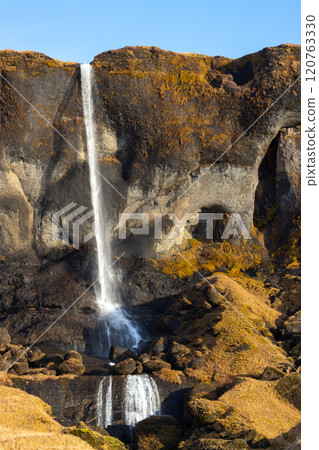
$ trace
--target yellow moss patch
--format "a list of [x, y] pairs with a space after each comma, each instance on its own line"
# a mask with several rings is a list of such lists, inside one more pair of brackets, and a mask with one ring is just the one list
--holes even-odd
[[35, 441], [38, 449], [46, 449], [50, 448], [59, 449], [71, 448], [82, 449], [88, 449], [92, 447], [74, 436], [68, 436], [63, 434], [63, 427], [54, 420], [51, 415], [51, 408], [39, 398], [20, 390], [9, 387], [0, 386], [0, 445], [1, 449], [20, 449], [33, 448]]
[[180, 371], [164, 368], [160, 370], [155, 372], [154, 371], [154, 375], [158, 377], [161, 380], [168, 383], [179, 384], [181, 384], [184, 377], [183, 372]]
[[220, 400], [235, 408], [244, 416], [250, 420], [257, 432], [263, 435], [269, 439], [273, 439], [290, 430], [300, 423], [300, 412], [285, 400], [276, 392], [275, 387], [276, 382], [269, 382], [250, 379], [245, 379], [244, 381], [221, 396]]
[[222, 269], [227, 270], [229, 275], [236, 276], [252, 267], [256, 267], [261, 262], [261, 252], [259, 247], [250, 243], [244, 242], [240, 246], [232, 245], [228, 242], [205, 244], [192, 238], [189, 242], [190, 248], [179, 251], [182, 256], [178, 255], [169, 256], [158, 260], [158, 264], [164, 273], [175, 275], [181, 278], [192, 275], [195, 271], [203, 269], [212, 273]]

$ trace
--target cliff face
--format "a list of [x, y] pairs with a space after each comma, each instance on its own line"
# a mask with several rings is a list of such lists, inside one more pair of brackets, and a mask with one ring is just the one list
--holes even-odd
[[[119, 212], [160, 212], [164, 214], [175, 212], [181, 217], [185, 212], [198, 213], [204, 208], [218, 208], [226, 212], [240, 212], [248, 227], [252, 226], [259, 167], [271, 143], [281, 131], [300, 124], [299, 73], [300, 47], [291, 45], [283, 45], [233, 60], [227, 58], [167, 52], [157, 48], [135, 47], [102, 53], [93, 60], [96, 79], [95, 105], [101, 172], [114, 185], [121, 195], [105, 184], [105, 196], [112, 224], [116, 231]], [[1, 195], [0, 199], [1, 225], [0, 235], [2, 254], [6, 256], [22, 250], [33, 249], [39, 257], [54, 253], [56, 246], [52, 239], [52, 214], [72, 202], [91, 208], [88, 165], [85, 143], [79, 69], [77, 64], [58, 62], [38, 53], [2, 51], [0, 55], [0, 69], [3, 76], [0, 81], [0, 101]], [[156, 241], [151, 237], [134, 236], [122, 245], [126, 251], [139, 255], [166, 253], [176, 241]], [[91, 227], [88, 223], [81, 228], [82, 239]], [[167, 223], [166, 234], [173, 224]], [[41, 115], [31, 108], [26, 98]], [[65, 138], [58, 134], [47, 121]]]
[[[152, 222], [149, 236], [132, 235], [122, 242], [118, 240], [119, 213], [136, 212], [154, 213], [161, 212], [164, 216], [164, 239], [173, 227], [167, 217], [168, 213], [175, 212], [180, 219], [184, 214], [204, 211], [232, 213], [240, 213], [249, 230], [256, 234], [263, 247], [272, 251], [285, 239], [289, 245], [297, 240], [300, 209], [300, 163], [299, 159], [300, 125], [300, 46], [281, 45], [235, 60], [191, 54], [177, 54], [152, 47], [131, 47], [99, 54], [93, 62], [95, 76], [94, 97], [100, 172], [116, 189], [104, 183], [103, 192], [117, 250], [133, 256], [163, 256], [182, 241], [178, 232], [174, 240], [154, 240]], [[62, 63], [39, 53], [0, 51], [0, 252], [2, 268], [0, 278], [2, 290], [0, 305], [1, 320], [17, 342], [30, 343], [40, 335], [76, 297], [81, 295], [91, 282], [94, 270], [93, 239], [79, 251], [52, 238], [52, 215], [71, 203], [92, 209], [82, 102], [79, 64]], [[124, 263], [127, 293], [124, 299], [129, 305], [175, 294], [189, 281], [175, 279], [171, 267], [162, 271], [142, 262], [136, 263]], [[92, 294], [87, 292], [72, 311], [64, 316], [57, 328], [50, 328], [44, 339], [63, 343], [68, 346], [84, 349], [96, 327], [95, 304]], [[92, 222], [87, 221], [80, 227], [80, 243], [91, 230]]]

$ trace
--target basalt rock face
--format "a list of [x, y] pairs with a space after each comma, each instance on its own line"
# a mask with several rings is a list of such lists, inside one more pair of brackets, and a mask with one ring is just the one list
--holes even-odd
[[[168, 52], [152, 47], [131, 47], [99, 54], [93, 62], [96, 80], [94, 99], [101, 173], [116, 189], [105, 183], [105, 196], [113, 228], [117, 229], [119, 212], [146, 212], [152, 215], [157, 211], [164, 215], [165, 234], [173, 227], [166, 214], [174, 212], [181, 217], [185, 212], [196, 213], [205, 208], [219, 208], [226, 212], [240, 212], [248, 227], [252, 224], [259, 166], [273, 140], [281, 130], [300, 124], [299, 73], [300, 47], [292, 45], [283, 45], [233, 60], [226, 58]], [[91, 208], [88, 167], [83, 118], [79, 68], [77, 64], [59, 62], [38, 53], [2, 51], [0, 55], [1, 84], [0, 95], [1, 126], [0, 130], [1, 162], [1, 251], [4, 256], [32, 248], [39, 257], [55, 253], [56, 245], [52, 236], [52, 214], [72, 202]], [[169, 250], [178, 240], [155, 241], [154, 237], [134, 236], [121, 246], [135, 255], [148, 255]], [[87, 234], [91, 224], [86, 222], [81, 228], [81, 239]], [[41, 114], [37, 113], [25, 99]]]
[[[163, 238], [167, 237], [173, 226], [167, 215], [173, 212], [180, 218], [186, 213], [209, 212], [239, 212], [250, 232], [253, 224], [262, 232], [265, 247], [270, 251], [288, 230], [298, 229], [300, 176], [298, 156], [300, 113], [300, 47], [292, 45], [283, 45], [233, 60], [228, 58], [168, 52], [152, 47], [131, 47], [99, 54], [93, 62], [95, 76], [94, 95], [97, 141], [101, 174], [112, 184], [104, 183], [103, 192], [117, 250], [132, 256], [131, 262], [123, 263], [124, 282], [127, 292], [125, 300], [130, 305], [175, 295], [185, 287], [185, 282], [158, 271], [142, 258], [136, 265], [135, 257], [164, 255], [183, 241], [179, 233], [172, 239], [154, 240], [153, 223], [155, 213], [163, 213]], [[70, 245], [61, 241], [62, 217], [53, 215], [71, 203], [91, 210], [89, 171], [83, 113], [79, 64], [59, 62], [39, 53], [0, 51], [0, 219], [1, 290], [0, 305], [1, 323], [8, 328], [15, 343], [30, 344], [94, 281], [94, 239], [79, 250], [72, 248], [73, 232], [70, 225]], [[66, 349], [84, 349], [97, 324], [96, 304], [90, 289], [59, 322], [59, 326], [50, 328], [42, 340], [62, 342]], [[128, 239], [118, 240], [119, 216], [123, 212], [151, 213], [150, 236], [134, 235], [127, 230]], [[92, 229], [92, 218], [80, 226], [80, 244]], [[270, 184], [276, 186], [269, 199], [266, 187]], [[269, 160], [271, 168], [262, 169], [265, 158]], [[288, 212], [294, 223], [287, 219]]]

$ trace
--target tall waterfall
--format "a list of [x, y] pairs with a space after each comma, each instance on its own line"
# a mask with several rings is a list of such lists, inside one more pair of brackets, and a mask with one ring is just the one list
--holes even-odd
[[107, 202], [103, 200], [103, 187], [106, 193], [103, 176], [101, 176], [97, 152], [93, 97], [92, 88], [94, 76], [91, 64], [82, 64], [80, 68], [81, 70], [81, 83], [83, 108], [86, 132], [91, 191], [92, 204], [94, 211], [94, 226], [97, 248], [98, 281], [95, 291], [99, 308], [105, 321], [106, 331], [108, 342], [108, 349], [113, 345], [121, 345], [132, 349], [136, 348], [141, 340], [141, 336], [137, 324], [129, 318], [126, 312], [121, 308], [117, 288], [116, 274], [112, 266], [111, 245], [111, 232], [109, 227], [106, 204]]
[[160, 414], [160, 398], [156, 383], [151, 377], [146, 374], [140, 375], [128, 375], [126, 378], [125, 389], [124, 412], [124, 421], [126, 425], [133, 426], [138, 422], [152, 415]]
[[[97, 397], [97, 425], [101, 427], [106, 428], [112, 424], [113, 416], [112, 390], [112, 376], [104, 377], [101, 381], [99, 385]], [[109, 381], [109, 384], [106, 391], [104, 396], [105, 386], [105, 381], [108, 377]]]

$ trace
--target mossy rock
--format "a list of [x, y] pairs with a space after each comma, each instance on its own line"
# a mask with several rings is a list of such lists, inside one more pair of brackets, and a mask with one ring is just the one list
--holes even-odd
[[125, 450], [126, 448], [124, 444], [119, 440], [113, 437], [109, 436], [104, 436], [98, 432], [92, 429], [87, 426], [81, 421], [76, 427], [71, 427], [65, 430], [65, 434], [71, 434], [81, 439], [86, 442], [90, 445], [95, 449], [102, 450]]
[[216, 401], [211, 401], [207, 399], [203, 398], [196, 398], [190, 401], [185, 404], [184, 413], [184, 417], [185, 421], [189, 424], [193, 424], [199, 427], [206, 426], [212, 424], [216, 419], [224, 417], [233, 409], [226, 404], [222, 402]]
[[75, 358], [71, 358], [66, 360], [58, 367], [58, 373], [59, 375], [63, 374], [67, 374], [82, 375], [85, 371], [85, 366], [76, 359]]
[[248, 446], [245, 440], [241, 439], [229, 440], [205, 438], [195, 439], [195, 440], [191, 439], [181, 443], [178, 449], [189, 450], [197, 449], [200, 450], [248, 450]]
[[161, 380], [167, 383], [178, 384], [182, 384], [184, 377], [185, 379], [184, 374], [180, 371], [178, 371], [166, 368], [154, 372], [154, 375], [160, 379]]
[[295, 407], [298, 409], [301, 409], [301, 376], [296, 373], [292, 374], [286, 375], [279, 380], [276, 385], [275, 388], [280, 395], [291, 403]]
[[273, 367], [267, 367], [264, 371], [260, 377], [260, 380], [267, 381], [274, 381], [279, 379], [286, 375], [280, 369]]
[[70, 350], [72, 351], [67, 352], [64, 357], [64, 360], [75, 359], [79, 361], [81, 363], [83, 363], [82, 355], [78, 352], [74, 350]]
[[200, 383], [200, 384], [193, 386], [189, 392], [187, 398], [188, 401], [195, 400], [195, 399], [202, 398], [209, 394], [210, 394], [215, 390], [214, 386], [210, 383]]
[[134, 429], [134, 437], [137, 444], [137, 448], [141, 450], [150, 449], [172, 450], [176, 448], [182, 436], [182, 431], [175, 418], [168, 415], [159, 415], [157, 416], [152, 416], [138, 423]]

